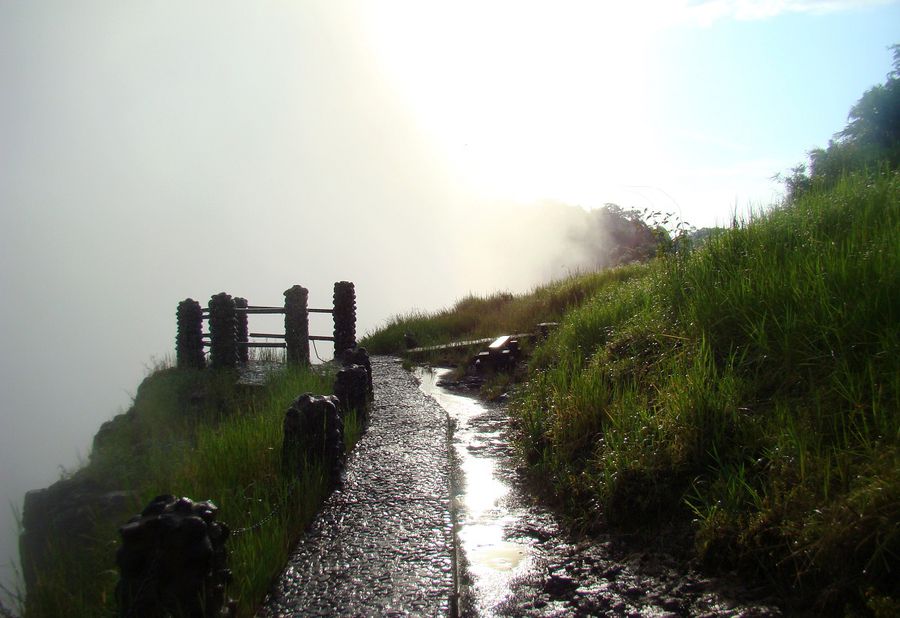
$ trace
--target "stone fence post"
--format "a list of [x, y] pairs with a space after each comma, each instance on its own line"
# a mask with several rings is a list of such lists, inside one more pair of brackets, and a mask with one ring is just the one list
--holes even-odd
[[116, 589], [118, 615], [123, 618], [162, 618], [166, 616], [181, 616], [193, 618], [231, 617], [235, 615], [235, 603], [227, 598], [226, 586], [231, 582], [231, 571], [227, 568], [228, 552], [225, 544], [230, 532], [226, 524], [215, 521], [218, 509], [211, 501], [195, 502], [187, 498], [177, 499], [169, 494], [154, 499], [144, 510], [119, 529], [122, 543], [115, 556], [120, 576]]
[[[238, 360], [242, 364], [247, 364], [249, 360], [249, 348], [247, 345], [249, 337], [248, 330], [248, 314], [244, 311], [236, 311], [236, 335]], [[244, 298], [234, 297], [235, 310], [242, 309], [246, 310], [248, 306], [248, 301]]]
[[178, 367], [203, 368], [205, 364], [202, 339], [202, 327], [203, 317], [200, 303], [192, 299], [188, 298], [178, 304], [177, 311], [176, 358]]
[[310, 393], [304, 393], [295, 400], [286, 412], [283, 428], [282, 464], [286, 473], [301, 476], [310, 465], [320, 463], [333, 482], [337, 479], [343, 467], [345, 457], [344, 434], [344, 421], [339, 409], [339, 402], [335, 396], [316, 396]]
[[345, 350], [354, 348], [356, 344], [356, 300], [354, 283], [346, 281], [341, 281], [334, 284], [333, 308], [334, 330], [334, 354], [337, 359]]
[[284, 307], [285, 338], [288, 363], [309, 365], [309, 337], [308, 314], [308, 290], [300, 285], [295, 285], [284, 292], [285, 299]]
[[358, 418], [363, 427], [367, 427], [369, 418], [369, 396], [367, 384], [368, 379], [365, 367], [355, 364], [343, 366], [336, 374], [334, 386], [334, 392], [339, 401], [342, 416], [346, 418], [351, 411], [355, 410]]
[[238, 362], [237, 329], [237, 319], [235, 309], [235, 300], [229, 295], [223, 292], [212, 297], [209, 302], [210, 352], [210, 363], [213, 368], [235, 368]]

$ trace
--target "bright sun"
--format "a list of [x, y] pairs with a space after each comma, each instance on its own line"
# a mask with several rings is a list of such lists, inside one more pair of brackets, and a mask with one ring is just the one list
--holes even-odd
[[647, 68], [653, 62], [652, 27], [640, 8], [628, 10], [615, 3], [488, 3], [469, 1], [438, 4], [400, 1], [377, 3], [366, 12], [366, 27], [379, 64], [405, 100], [421, 128], [432, 138], [470, 189], [483, 196], [528, 201], [549, 197], [579, 201], [607, 201], [617, 185], [640, 184], [642, 178], [659, 154], [652, 141], [651, 89]]

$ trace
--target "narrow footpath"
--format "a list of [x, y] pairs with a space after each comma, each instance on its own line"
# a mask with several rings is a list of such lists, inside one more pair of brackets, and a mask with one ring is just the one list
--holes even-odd
[[455, 612], [454, 593], [453, 531], [450, 510], [450, 462], [447, 413], [432, 399], [420, 391], [416, 379], [393, 359], [372, 358], [376, 397], [369, 427], [348, 458], [345, 480], [331, 495], [290, 558], [289, 563], [258, 615], [263, 617], [286, 616], [446, 616]]
[[570, 537], [553, 513], [533, 499], [525, 484], [511, 445], [509, 419], [504, 408], [487, 404], [440, 387], [442, 372], [418, 371], [419, 380], [393, 359], [372, 358], [375, 398], [370, 426], [348, 458], [344, 481], [331, 495], [290, 558], [289, 563], [258, 616], [528, 616], [537, 617], [590, 616], [742, 618], [774, 618], [782, 614], [773, 603], [737, 582], [704, 577], [662, 552], [626, 549], [611, 535], [583, 539]]

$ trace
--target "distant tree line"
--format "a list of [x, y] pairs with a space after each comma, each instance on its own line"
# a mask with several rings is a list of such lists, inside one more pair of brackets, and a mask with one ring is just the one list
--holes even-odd
[[889, 47], [893, 55], [893, 70], [887, 75], [885, 83], [874, 86], [865, 92], [849, 112], [847, 126], [829, 141], [827, 148], [816, 148], [809, 152], [809, 163], [796, 166], [788, 176], [778, 176], [785, 184], [788, 202], [794, 200], [815, 185], [833, 186], [841, 176], [848, 172], [869, 171], [873, 172], [886, 166], [895, 170], [900, 164], [900, 43]]

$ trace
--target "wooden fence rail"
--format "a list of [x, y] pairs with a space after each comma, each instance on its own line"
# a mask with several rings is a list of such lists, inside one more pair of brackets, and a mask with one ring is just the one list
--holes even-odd
[[[285, 303], [282, 307], [249, 305], [245, 299], [231, 296], [223, 292], [212, 297], [205, 309], [198, 302], [190, 298], [179, 303], [177, 310], [176, 358], [179, 367], [204, 367], [207, 363], [204, 349], [209, 348], [209, 365], [213, 367], [235, 367], [248, 362], [248, 348], [284, 348], [289, 363], [309, 364], [309, 341], [333, 341], [337, 358], [344, 350], [356, 348], [356, 311], [355, 288], [352, 282], [341, 281], [334, 284], [333, 309], [311, 308], [307, 306], [308, 290], [297, 284], [284, 292]], [[248, 327], [249, 315], [284, 315], [285, 333], [250, 333]], [[333, 336], [309, 335], [309, 313], [327, 313], [333, 315], [334, 327]], [[250, 338], [283, 339], [283, 342], [258, 342]], [[209, 327], [204, 333], [204, 321]]]

